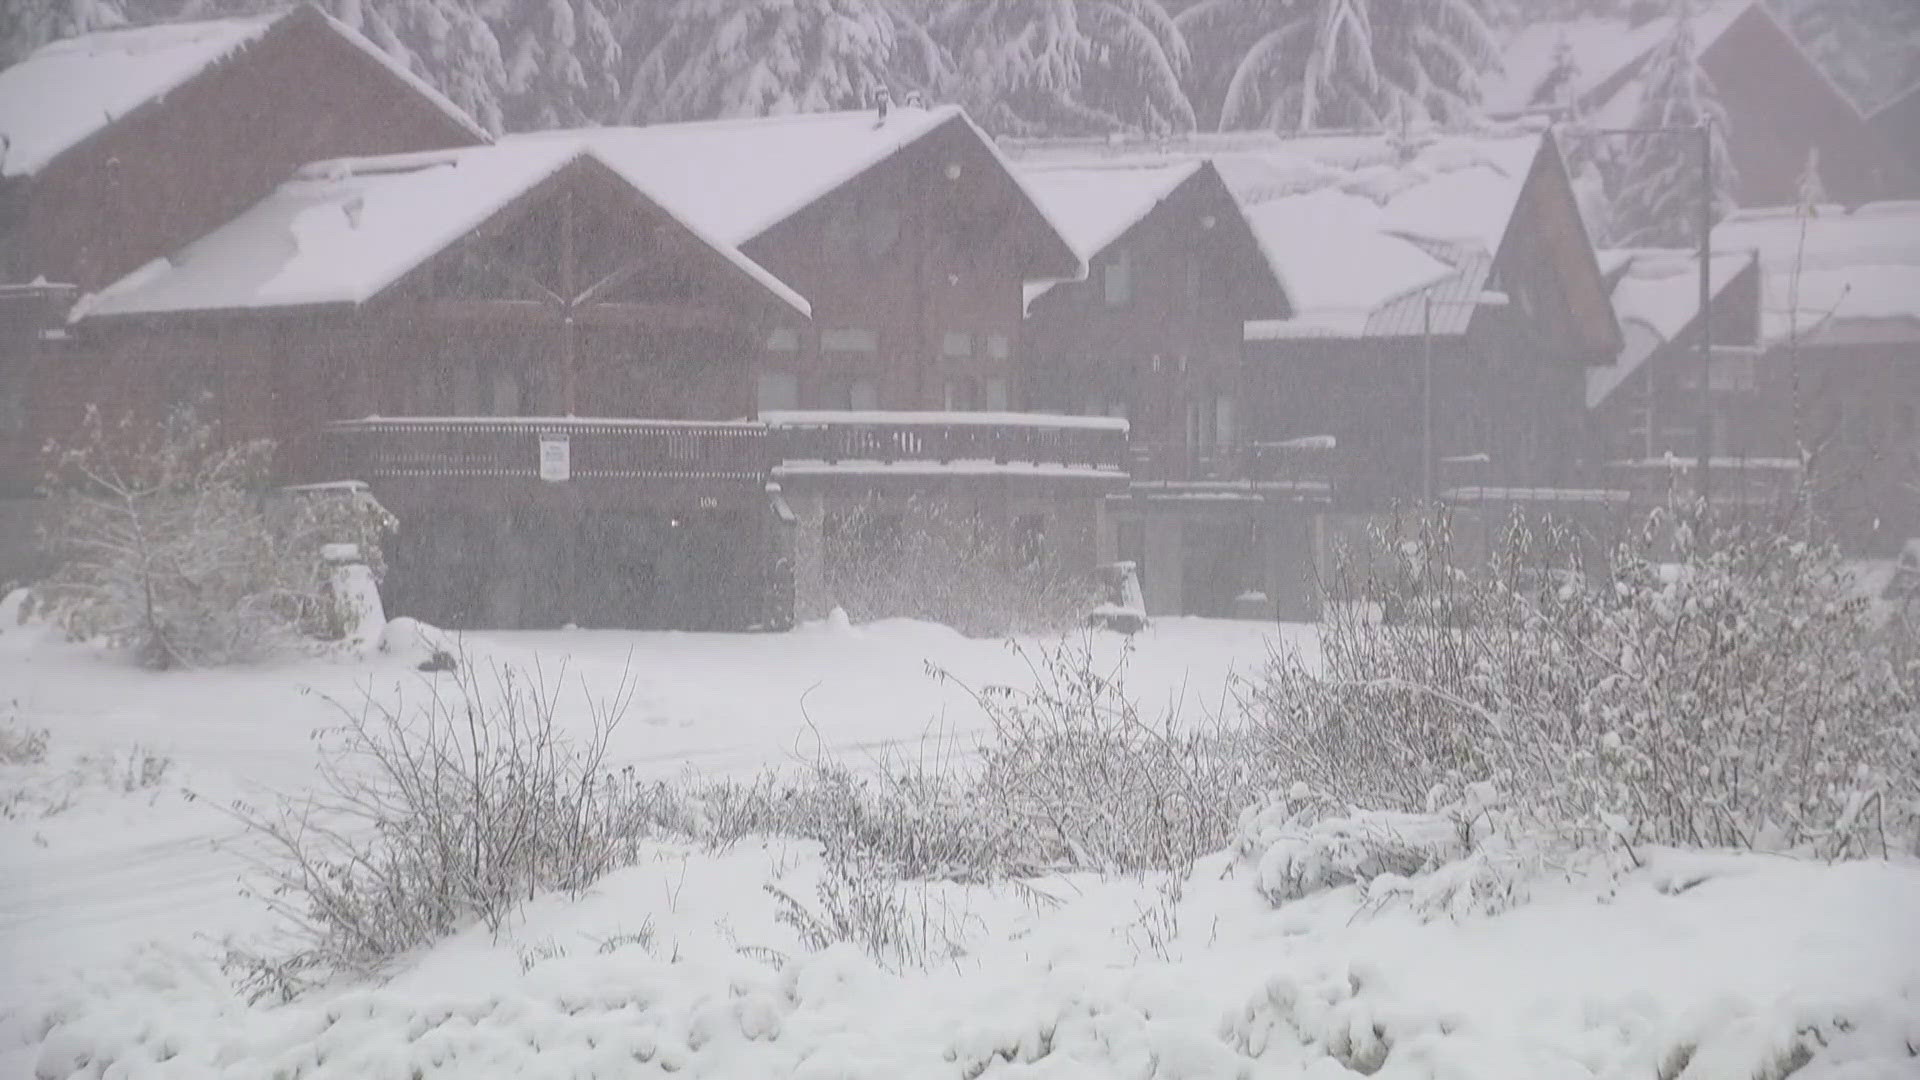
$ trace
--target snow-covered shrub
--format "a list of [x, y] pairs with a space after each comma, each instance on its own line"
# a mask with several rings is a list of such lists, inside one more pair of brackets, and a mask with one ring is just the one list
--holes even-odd
[[1272, 759], [1263, 757], [1250, 734], [1220, 721], [1186, 722], [1172, 709], [1157, 717], [1146, 714], [1124, 685], [1130, 645], [1111, 668], [1098, 663], [1086, 642], [1067, 642], [1034, 655], [1021, 648], [1037, 678], [1032, 690], [998, 686], [970, 692], [990, 721], [993, 738], [981, 747], [979, 771], [967, 795], [968, 803], [1002, 826], [1021, 863], [1098, 870], [1173, 870], [1225, 845], [1240, 812], [1274, 784]]
[[424, 699], [407, 711], [368, 692], [356, 708], [341, 706], [342, 724], [322, 732], [316, 793], [266, 809], [238, 803], [231, 810], [259, 845], [251, 891], [284, 920], [292, 948], [275, 957], [235, 955], [254, 992], [291, 993], [307, 971], [371, 972], [396, 955], [477, 920], [496, 932], [517, 906], [540, 889], [577, 893], [632, 858], [638, 842], [654, 830], [656, 788], [605, 767], [607, 744], [627, 705], [631, 687], [624, 682], [609, 698], [588, 697], [589, 734], [571, 739], [557, 722], [559, 683], [511, 668], [483, 670], [463, 661], [452, 675], [424, 678]]
[[128, 419], [110, 426], [91, 410], [75, 445], [57, 450], [48, 488], [55, 508], [43, 537], [59, 566], [43, 591], [54, 616], [73, 637], [101, 640], [127, 650], [143, 665], [159, 669], [215, 665], [261, 658], [305, 636], [336, 634], [339, 619], [327, 596], [319, 552], [327, 542], [359, 542], [377, 567], [380, 534], [392, 524], [385, 512], [361, 494], [270, 494], [271, 443], [228, 444], [188, 410], [177, 410], [154, 424]]
[[671, 828], [709, 843], [728, 844], [750, 834], [810, 839], [895, 878], [970, 882], [1003, 881], [1063, 870], [1178, 870], [1229, 842], [1241, 809], [1275, 786], [1277, 767], [1248, 732], [1219, 721], [1189, 723], [1173, 713], [1146, 716], [1125, 687], [1126, 653], [1112, 666], [1102, 665], [1083, 640], [1036, 653], [1017, 645], [1038, 678], [1034, 689], [960, 686], [982, 707], [992, 727], [969, 756], [888, 759], [859, 771], [825, 758], [803, 770], [746, 783], [731, 781], [685, 784], [661, 795], [659, 815]]
[[825, 514], [807, 530], [819, 545], [820, 577], [802, 587], [822, 589], [822, 594], [796, 597], [801, 611], [826, 611], [839, 606], [855, 623], [890, 618], [913, 618], [944, 624], [970, 636], [1057, 632], [1079, 625], [1096, 600], [1094, 582], [1061, 566], [1054, 554], [996, 529], [977, 517], [938, 498], [913, 497], [893, 504], [871, 499], [845, 511]]
[[[1832, 856], [1877, 853], [1914, 842], [1920, 754], [1914, 682], [1876, 635], [1836, 550], [1766, 528], [1722, 523], [1706, 539], [1691, 512], [1655, 514], [1640, 542], [1620, 545], [1603, 571], [1587, 574], [1562, 537], [1537, 535], [1516, 524], [1505, 554], [1480, 572], [1448, 576], [1444, 610], [1465, 616], [1379, 625], [1335, 619], [1322, 629], [1323, 670], [1311, 671], [1296, 657], [1277, 656], [1251, 698], [1265, 719], [1270, 752], [1291, 763], [1301, 779], [1345, 805], [1419, 812], [1433, 791], [1493, 779], [1526, 809], [1583, 841], [1808, 849]], [[1431, 548], [1418, 557], [1445, 561]]]
[[793, 929], [807, 950], [818, 952], [842, 943], [851, 943], [886, 969], [896, 972], [950, 959], [963, 951], [958, 942], [966, 929], [964, 917], [937, 902], [923, 885], [903, 884], [872, 849], [829, 846], [825, 852], [825, 861], [810, 904], [774, 884], [763, 886], [776, 902], [776, 920]]
[[172, 759], [152, 749], [137, 744], [124, 750], [75, 754], [51, 754], [48, 730], [23, 728], [11, 714], [0, 725], [0, 819], [12, 820], [55, 817], [70, 810], [94, 793], [129, 795], [157, 792], [173, 768]]
[[0, 713], [5, 719], [0, 725], [0, 765], [26, 765], [37, 764], [45, 759], [49, 732], [45, 729], [26, 728], [18, 722], [18, 704], [8, 704]]
[[1474, 784], [1451, 800], [1436, 790], [1425, 813], [1348, 809], [1312, 795], [1305, 783], [1297, 783], [1284, 795], [1275, 795], [1243, 812], [1231, 846], [1237, 859], [1253, 866], [1256, 889], [1275, 906], [1328, 889], [1357, 884], [1362, 900], [1375, 909], [1399, 904], [1428, 919], [1498, 913], [1524, 897], [1524, 881], [1537, 867], [1539, 853], [1491, 783]]

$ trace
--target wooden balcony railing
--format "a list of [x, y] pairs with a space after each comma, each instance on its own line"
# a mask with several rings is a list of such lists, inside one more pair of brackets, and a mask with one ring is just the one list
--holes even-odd
[[563, 442], [566, 479], [656, 479], [735, 483], [763, 483], [781, 462], [846, 463], [980, 463], [1071, 467], [1127, 474], [1127, 430], [1123, 421], [1001, 413], [822, 413], [775, 413], [758, 422], [701, 422], [615, 419], [446, 417], [442, 418], [378, 418], [332, 423], [287, 453], [283, 471], [296, 482], [430, 478], [514, 479], [542, 477], [543, 443]]
[[328, 425], [319, 435], [315, 451], [298, 468], [308, 479], [481, 478], [536, 478], [541, 476], [542, 441], [564, 438], [567, 478], [672, 479], [755, 483], [764, 479], [771, 464], [767, 429], [752, 423], [510, 418], [399, 418], [350, 421]]
[[1014, 413], [788, 412], [765, 414], [762, 419], [772, 432], [774, 449], [782, 461], [833, 464], [856, 462], [881, 464], [974, 462], [1000, 464], [1054, 465], [1125, 472], [1127, 465], [1128, 429], [1124, 420]]

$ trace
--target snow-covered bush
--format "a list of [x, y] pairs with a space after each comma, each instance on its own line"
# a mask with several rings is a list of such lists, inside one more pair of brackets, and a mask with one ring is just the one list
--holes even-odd
[[1157, 717], [1146, 713], [1124, 684], [1130, 645], [1111, 667], [1100, 665], [1085, 642], [1068, 642], [1036, 655], [1024, 653], [1036, 677], [1034, 688], [988, 687], [971, 693], [991, 723], [992, 737], [980, 750], [980, 767], [966, 801], [1005, 825], [1009, 838], [1026, 850], [1019, 862], [1097, 870], [1174, 869], [1225, 845], [1241, 811], [1274, 785], [1273, 760], [1262, 756], [1249, 733], [1221, 721], [1186, 721], [1171, 710]]
[[385, 512], [360, 492], [272, 493], [268, 487], [273, 447], [267, 442], [228, 443], [186, 409], [153, 424], [129, 419], [110, 426], [91, 410], [75, 445], [57, 450], [49, 488], [54, 510], [43, 537], [59, 566], [43, 591], [53, 615], [71, 635], [126, 649], [145, 666], [160, 669], [214, 665], [259, 658], [305, 637], [337, 634], [342, 626], [325, 586], [320, 549], [330, 542], [356, 542], [377, 568], [380, 535], [392, 524]]
[[1540, 851], [1492, 784], [1482, 782], [1441, 804], [1444, 794], [1436, 790], [1425, 812], [1375, 811], [1344, 808], [1313, 795], [1305, 783], [1295, 783], [1285, 795], [1275, 795], [1243, 812], [1231, 846], [1236, 858], [1253, 867], [1256, 888], [1275, 907], [1327, 889], [1357, 884], [1362, 900], [1375, 909], [1399, 904], [1426, 918], [1495, 914], [1524, 898], [1525, 881], [1538, 869]]
[[638, 843], [654, 829], [656, 789], [604, 765], [608, 742], [627, 705], [631, 686], [625, 682], [608, 698], [587, 697], [588, 733], [576, 741], [557, 722], [560, 685], [535, 672], [478, 667], [463, 660], [452, 674], [424, 678], [425, 698], [409, 710], [368, 693], [357, 707], [341, 706], [342, 724], [321, 733], [317, 793], [264, 809], [238, 802], [231, 810], [257, 843], [251, 892], [283, 919], [290, 947], [276, 956], [234, 954], [251, 992], [292, 996], [313, 972], [370, 972], [397, 955], [477, 920], [496, 932], [521, 902], [548, 888], [577, 894], [610, 870], [629, 863]]
[[823, 594], [797, 596], [800, 611], [824, 611], [840, 606], [854, 622], [899, 617], [939, 622], [970, 636], [1057, 632], [1079, 625], [1096, 600], [1094, 582], [1063, 567], [1050, 552], [1023, 544], [978, 518], [939, 499], [916, 497], [892, 504], [868, 500], [845, 511], [825, 514], [807, 530], [819, 544], [820, 579], [802, 588], [819, 588]]
[[[1423, 592], [1421, 604], [1461, 616], [1377, 625], [1337, 618], [1322, 629], [1323, 670], [1310, 670], [1295, 656], [1277, 656], [1250, 698], [1265, 720], [1270, 752], [1291, 763], [1301, 780], [1343, 804], [1414, 813], [1438, 791], [1492, 779], [1525, 809], [1577, 840], [1809, 850], [1828, 856], [1878, 854], [1915, 843], [1920, 761], [1914, 678], [1877, 636], [1836, 550], [1763, 528], [1723, 523], [1704, 536], [1695, 513], [1654, 514], [1639, 542], [1618, 547], [1604, 570], [1587, 574], [1562, 537], [1540, 536], [1516, 524], [1505, 554], [1480, 572], [1418, 577], [1446, 583], [1446, 601]], [[1406, 557], [1446, 565], [1445, 536]]]

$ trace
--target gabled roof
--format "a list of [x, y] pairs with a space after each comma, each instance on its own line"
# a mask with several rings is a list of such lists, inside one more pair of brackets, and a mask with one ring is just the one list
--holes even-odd
[[507, 137], [505, 142], [535, 144], [557, 140], [584, 143], [622, 174], [676, 209], [684, 218], [715, 237], [732, 244], [743, 244], [946, 124], [967, 122], [958, 107], [925, 108], [896, 107], [883, 122], [871, 111], [800, 114], [777, 117], [546, 132]]
[[[1589, 98], [1603, 90], [1610, 99], [1622, 79], [1674, 31], [1675, 17], [1669, 13], [1636, 24], [1624, 16], [1588, 16], [1570, 20], [1530, 22], [1519, 28], [1503, 47], [1501, 66], [1482, 80], [1482, 105], [1488, 116], [1507, 117], [1536, 112], [1558, 112], [1573, 102], [1591, 108], [1599, 104]], [[1703, 54], [1741, 17], [1757, 7], [1764, 13], [1757, 0], [1711, 0], [1696, 7], [1693, 16], [1696, 54]], [[1563, 58], [1572, 64], [1571, 80], [1556, 86], [1555, 73]]]
[[510, 136], [504, 143], [536, 143], [559, 139], [583, 143], [619, 172], [690, 223], [725, 244], [744, 245], [929, 136], [954, 128], [964, 130], [1004, 171], [1065, 261], [1074, 258], [1070, 249], [996, 145], [956, 106], [927, 107], [895, 107], [884, 121], [873, 111], [794, 114], [785, 116], [629, 127], [591, 128]]
[[[252, 310], [363, 303], [372, 299], [548, 179], [583, 159], [604, 166], [592, 151], [574, 141], [552, 140], [319, 163], [306, 167], [260, 203], [171, 258], [156, 260], [83, 302], [73, 314], [74, 320], [171, 313]], [[805, 300], [730, 245], [714, 239], [679, 219], [724, 257], [796, 311], [809, 313]]]
[[[1622, 249], [1599, 252], [1599, 260], [1610, 285], [1615, 315], [1621, 326], [1624, 347], [1613, 363], [1588, 368], [1586, 398], [1589, 409], [1599, 407], [1650, 358], [1674, 343], [1696, 325], [1700, 307], [1698, 300], [1699, 262], [1698, 251], [1674, 249]], [[1715, 304], [1745, 275], [1754, 271], [1758, 259], [1752, 251], [1716, 251], [1712, 260], [1710, 285]], [[1727, 344], [1753, 344], [1752, 340]]]
[[[1169, 160], [1151, 157], [1131, 160], [1054, 163], [1018, 167], [1022, 181], [1084, 265], [1090, 262], [1142, 221], [1177, 190], [1208, 167], [1204, 160]], [[1025, 287], [1025, 302], [1030, 305], [1064, 279], [1032, 280]]]
[[367, 53], [414, 92], [429, 101], [482, 142], [490, 137], [474, 120], [362, 36], [308, 4], [262, 16], [162, 24], [97, 32], [50, 43], [0, 73], [0, 138], [6, 146], [0, 160], [0, 176], [34, 175], [61, 155], [136, 110], [160, 100], [283, 27], [311, 21]]
[[1849, 212], [1837, 207], [1818, 207], [1810, 217], [1793, 208], [1739, 211], [1721, 223], [1712, 234], [1717, 249], [1758, 249], [1765, 274], [1762, 327], [1763, 343], [1780, 345], [1796, 334], [1804, 343], [1833, 344], [1862, 339], [1920, 341], [1920, 201], [1871, 203]]
[[[1248, 325], [1259, 336], [1363, 336], [1393, 320], [1375, 318], [1409, 295], [1465, 274], [1483, 279], [1500, 249], [1545, 138], [1538, 130], [1515, 129], [1472, 134], [1401, 137], [1381, 134], [1285, 136], [1266, 134], [1202, 136], [1156, 145], [1154, 155], [1167, 164], [1204, 159], [1213, 163], [1241, 206], [1296, 315]], [[1025, 168], [1037, 169], [1067, 153], [1089, 154], [1094, 145], [1032, 144], [1016, 152]], [[1435, 311], [1436, 332], [1463, 332], [1471, 310], [1451, 305]], [[1137, 161], [1145, 155], [1140, 147], [1125, 150]]]

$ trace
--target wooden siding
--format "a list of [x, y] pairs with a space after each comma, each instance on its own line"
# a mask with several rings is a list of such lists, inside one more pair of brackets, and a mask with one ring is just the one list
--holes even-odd
[[1792, 205], [1800, 198], [1800, 182], [1812, 151], [1819, 150], [1820, 171], [1829, 200], [1852, 205], [1901, 194], [1904, 167], [1870, 129], [1855, 105], [1831, 81], [1773, 16], [1756, 3], [1737, 19], [1704, 54], [1701, 61], [1729, 115], [1728, 149], [1738, 175], [1737, 199], [1744, 206]]
[[[803, 408], [851, 407], [843, 389], [855, 379], [873, 387], [873, 406], [884, 409], [939, 409], [947, 407], [949, 383], [971, 387], [969, 408], [987, 407], [990, 381], [1012, 395], [1014, 359], [1021, 352], [1023, 279], [1072, 272], [1072, 256], [1036, 212], [1003, 165], [963, 120], [955, 119], [747, 243], [745, 252], [808, 299], [813, 315], [811, 327], [794, 323], [797, 348], [762, 352], [759, 370], [795, 376]], [[875, 348], [834, 348], [844, 330], [876, 336]], [[948, 335], [963, 335], [967, 349], [948, 348]]]
[[[1466, 335], [1436, 335], [1432, 341], [1434, 468], [1439, 485], [1448, 457], [1487, 455], [1482, 481], [1509, 486], [1546, 486], [1567, 482], [1584, 456], [1586, 366], [1612, 357], [1620, 341], [1605, 287], [1579, 218], [1557, 149], [1548, 140], [1534, 164], [1485, 285], [1506, 295], [1507, 304], [1475, 310]], [[1424, 435], [1425, 344], [1417, 302], [1411, 304], [1413, 322], [1397, 334], [1247, 343], [1250, 439], [1264, 443], [1331, 434], [1348, 462], [1345, 490], [1361, 503], [1419, 497]]]
[[474, 144], [476, 136], [358, 47], [340, 37], [316, 11], [302, 8], [278, 22], [261, 39], [160, 99], [118, 120], [17, 185], [12, 265], [0, 268], [25, 281], [38, 275], [95, 290], [227, 222], [288, 177], [296, 167], [317, 159], [445, 148]]
[[[1035, 301], [1027, 319], [1028, 344], [1020, 368], [1023, 405], [1047, 411], [1082, 414], [1123, 414], [1131, 420], [1137, 472], [1142, 476], [1180, 478], [1227, 466], [1240, 439], [1232, 413], [1244, 395], [1241, 374], [1243, 323], [1250, 319], [1287, 317], [1291, 309], [1236, 201], [1209, 163], [1189, 178], [1144, 218], [1094, 258], [1087, 281], [1059, 283]], [[1129, 278], [1125, 298], [1110, 303], [1106, 288], [1107, 273], [1123, 273]], [[1225, 431], [1220, 424], [1221, 400], [1228, 401]]]

